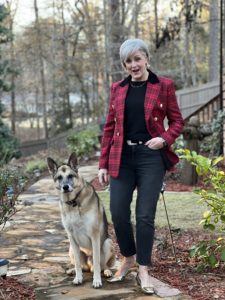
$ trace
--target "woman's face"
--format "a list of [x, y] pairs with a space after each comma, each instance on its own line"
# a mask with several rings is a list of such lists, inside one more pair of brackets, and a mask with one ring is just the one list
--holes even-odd
[[132, 79], [132, 81], [143, 81], [147, 80], [148, 76], [148, 72], [146, 68], [146, 66], [148, 62], [146, 55], [141, 51], [137, 51], [130, 55], [124, 63], [125, 68], [129, 75], [131, 75]]

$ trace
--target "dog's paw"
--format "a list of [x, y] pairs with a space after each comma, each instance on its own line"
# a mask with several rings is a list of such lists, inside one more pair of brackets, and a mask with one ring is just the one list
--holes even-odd
[[99, 279], [93, 279], [93, 285], [92, 283], [93, 288], [101, 288], [102, 287], [102, 283], [101, 278]]
[[104, 276], [108, 278], [111, 277], [112, 277], [113, 274], [111, 270], [109, 269], [105, 269], [103, 273], [104, 273]]
[[76, 276], [73, 281], [73, 284], [76, 285], [81, 285], [83, 282], [83, 278], [81, 277]]

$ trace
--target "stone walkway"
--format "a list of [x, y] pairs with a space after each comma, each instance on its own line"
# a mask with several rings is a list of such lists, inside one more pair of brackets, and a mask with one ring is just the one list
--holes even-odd
[[[7, 258], [10, 262], [8, 276], [16, 276], [23, 282], [35, 287], [37, 300], [72, 300], [93, 299], [112, 300], [116, 299], [121, 300], [148, 300], [164, 299], [171, 300], [187, 300], [191, 298], [182, 294], [179, 290], [173, 288], [153, 278], [157, 295], [151, 296], [143, 295], [140, 291], [135, 279], [136, 272], [131, 273], [126, 277], [125, 281], [117, 284], [109, 284], [103, 277], [103, 288], [94, 290], [91, 286], [92, 282], [92, 275], [89, 273], [84, 273], [85, 283], [81, 286], [76, 287], [72, 285], [73, 277], [67, 275], [66, 271], [69, 267], [68, 249], [69, 245], [65, 232], [61, 224], [57, 193], [50, 176], [38, 181], [19, 197], [20, 202], [19, 211], [1, 234], [0, 239], [0, 258]], [[81, 167], [79, 171], [87, 181], [91, 181], [97, 174], [97, 165], [92, 165], [87, 167]]]

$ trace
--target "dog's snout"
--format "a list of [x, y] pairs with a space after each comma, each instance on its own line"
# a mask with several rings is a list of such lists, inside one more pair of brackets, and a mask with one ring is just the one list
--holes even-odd
[[69, 186], [70, 185], [66, 184], [64, 185], [63, 186], [63, 190], [65, 191], [69, 191]]

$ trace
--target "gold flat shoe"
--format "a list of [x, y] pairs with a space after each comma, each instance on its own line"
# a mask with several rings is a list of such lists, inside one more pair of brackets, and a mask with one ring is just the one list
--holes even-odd
[[124, 281], [124, 280], [127, 275], [131, 270], [129, 268], [124, 275], [120, 276], [112, 276], [111, 278], [107, 279], [107, 282], [112, 283], [120, 282]]
[[152, 285], [146, 286], [142, 286], [141, 281], [138, 274], [137, 274], [136, 278], [137, 282], [141, 289], [143, 293], [151, 295], [154, 294], [154, 286]]
[[124, 281], [124, 280], [126, 276], [117, 276], [119, 277], [115, 276], [110, 277], [112, 278], [107, 279], [107, 282], [112, 283], [120, 282]]

